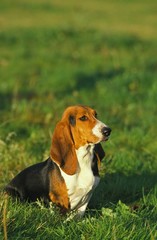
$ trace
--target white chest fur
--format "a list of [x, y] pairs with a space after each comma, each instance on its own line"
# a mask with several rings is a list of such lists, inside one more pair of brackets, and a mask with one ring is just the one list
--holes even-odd
[[61, 170], [61, 173], [66, 183], [67, 188], [70, 201], [71, 209], [79, 208], [87, 202], [89, 201], [89, 195], [91, 191], [91, 190], [95, 188], [99, 181], [99, 178], [94, 176], [91, 168], [93, 157], [93, 151], [94, 145], [85, 145], [76, 150], [76, 154], [78, 159], [78, 165], [79, 165], [77, 173], [73, 175], [68, 175]]

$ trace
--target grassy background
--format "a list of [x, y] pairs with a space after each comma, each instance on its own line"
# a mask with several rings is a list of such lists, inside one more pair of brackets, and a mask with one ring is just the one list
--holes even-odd
[[[43, 160], [49, 155], [50, 143], [50, 138], [56, 123], [60, 118], [63, 111], [68, 105], [83, 104], [93, 107], [98, 111], [99, 118], [110, 126], [113, 130], [111, 139], [104, 146], [106, 154], [101, 170], [101, 182], [92, 199], [84, 219], [78, 222], [72, 221], [64, 223], [64, 218], [59, 215], [57, 209], [51, 208], [47, 209], [39, 203], [32, 205], [15, 203], [10, 198], [7, 207], [7, 229], [8, 239], [43, 239], [79, 239], [83, 240], [88, 239], [123, 239], [152, 240], [157, 239], [157, 156], [157, 130], [156, 123], [157, 109], [156, 105], [157, 99], [157, 33], [156, 29], [157, 23], [156, 13], [157, 1], [139, 0], [121, 0], [117, 1], [99, 0], [72, 1], [24, 0], [1, 0], [0, 5], [0, 188], [2, 189], [5, 184], [22, 169], [32, 164]], [[0, 200], [0, 215], [3, 216], [4, 196], [2, 192]], [[1, 217], [0, 239], [3, 239], [3, 217]]]

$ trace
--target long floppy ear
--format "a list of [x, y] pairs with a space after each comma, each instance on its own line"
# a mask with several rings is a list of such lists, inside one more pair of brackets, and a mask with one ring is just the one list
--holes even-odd
[[61, 168], [66, 174], [71, 175], [75, 174], [77, 169], [77, 158], [76, 154], [72, 137], [71, 133], [70, 128], [66, 122], [59, 122], [56, 127], [54, 133], [52, 137], [52, 143], [51, 147], [50, 154], [52, 158]]
[[95, 143], [94, 152], [94, 156], [93, 160], [92, 165], [93, 174], [96, 176], [99, 176], [99, 169], [101, 162], [105, 155], [105, 153], [100, 143], [96, 144]]

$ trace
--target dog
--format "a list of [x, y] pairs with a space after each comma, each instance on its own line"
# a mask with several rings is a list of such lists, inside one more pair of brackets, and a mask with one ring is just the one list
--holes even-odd
[[52, 135], [52, 141], [49, 158], [46, 161], [35, 164], [25, 169], [12, 179], [10, 183], [5, 187], [5, 191], [10, 195], [18, 198], [22, 201], [26, 201], [30, 202], [35, 201], [38, 199], [43, 199], [46, 203], [46, 201], [54, 203], [59, 206], [62, 212], [69, 212], [74, 210], [77, 212], [77, 216], [82, 217], [84, 214], [87, 206], [94, 190], [100, 181], [99, 170], [100, 163], [104, 157], [105, 153], [100, 143], [100, 142], [109, 140], [108, 139], [112, 130], [102, 122], [98, 120], [96, 111], [90, 107], [78, 105], [79, 106], [70, 106], [65, 110], [61, 119], [57, 124]]

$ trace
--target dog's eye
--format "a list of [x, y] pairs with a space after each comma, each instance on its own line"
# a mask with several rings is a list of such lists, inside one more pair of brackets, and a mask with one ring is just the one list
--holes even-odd
[[84, 121], [88, 120], [88, 117], [84, 115], [78, 119], [82, 120], [80, 121]]
[[95, 118], [99, 117], [98, 116], [98, 115], [95, 111]]

